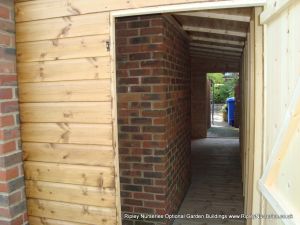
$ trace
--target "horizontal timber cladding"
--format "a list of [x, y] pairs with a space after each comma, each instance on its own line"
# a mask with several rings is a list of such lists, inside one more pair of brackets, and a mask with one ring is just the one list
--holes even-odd
[[26, 181], [26, 193], [27, 197], [58, 201], [73, 203], [84, 204], [92, 205], [102, 207], [114, 207], [115, 197], [115, 190], [111, 188], [103, 188], [101, 189], [97, 187], [92, 187], [76, 185], [55, 183], [40, 181]]
[[38, 20], [52, 18], [69, 16], [85, 14], [116, 10], [123, 9], [138, 8], [156, 6], [164, 5], [185, 3], [200, 2], [206, 2], [206, 0], [169, 0], [165, 1], [157, 0], [144, 1], [138, 0], [111, 0], [107, 1], [91, 0], [71, 0], [67, 1], [57, 0], [40, 0], [28, 1], [16, 0], [16, 22]]
[[93, 225], [104, 224], [110, 225], [117, 224], [117, 217], [120, 213], [117, 206], [119, 191], [116, 182], [115, 157], [112, 120], [114, 120], [112, 107], [111, 54], [107, 48], [107, 43], [110, 39], [110, 11], [116, 10], [182, 3], [201, 2], [201, 0], [170, 0], [165, 1], [157, 0], [146, 1], [134, 0], [129, 1], [121, 0], [102, 1], [98, 0], [16, 0], [15, 12], [16, 18], [17, 65], [20, 101], [21, 133], [25, 164], [24, 168], [28, 203], [28, 218], [30, 225]]
[[63, 59], [82, 58], [87, 57], [108, 56], [109, 54], [106, 48], [107, 42], [110, 36], [106, 35], [96, 35], [94, 36], [78, 37], [58, 39], [41, 41], [31, 42], [27, 42], [17, 43], [17, 62], [28, 62], [43, 61]]
[[[77, 16], [73, 16], [57, 18], [19, 23], [17, 25], [17, 37], [16, 42], [47, 40], [50, 39], [50, 40], [69, 37], [75, 37], [82, 36], [83, 32], [86, 35], [90, 35], [109, 34], [109, 13], [95, 13], [91, 14]], [[56, 32], [60, 29], [60, 33]], [[51, 27], [51, 29], [48, 28]], [[98, 28], [101, 27], [101, 29]]]
[[111, 113], [111, 102], [65, 102], [63, 103], [59, 102], [51, 103], [48, 102], [44, 103], [20, 103], [21, 119], [24, 122], [63, 122], [86, 123], [111, 123], [112, 118]]
[[43, 181], [54, 182], [58, 182], [68, 184], [76, 184], [81, 185], [92, 186], [100, 188], [107, 187], [114, 187], [114, 173], [113, 168], [109, 167], [86, 166], [78, 165], [73, 165], [52, 163], [36, 162], [27, 161], [24, 163], [25, 173], [28, 180]]
[[17, 66], [19, 81], [19, 83], [32, 82], [56, 81], [81, 80], [90, 80], [103, 79], [110, 78], [110, 57], [92, 57], [90, 58], [84, 58], [64, 60], [46, 61], [40, 62], [18, 63]]
[[112, 146], [90, 145], [62, 144], [25, 142], [24, 141], [23, 145], [23, 156], [25, 160], [35, 161], [40, 162], [48, 162], [69, 164], [99, 166], [111, 166], [113, 162], [114, 156]]
[[68, 220], [74, 222], [93, 224], [95, 224], [95, 221], [98, 221], [98, 224], [108, 225], [112, 225], [116, 224], [115, 217], [115, 213], [116, 215], [115, 209], [109, 208], [90, 206], [73, 204], [60, 202], [51, 201], [45, 200], [29, 199], [27, 204], [28, 206], [28, 214], [35, 214], [41, 217], [52, 218], [64, 220]]
[[21, 127], [21, 137], [23, 141], [35, 142], [56, 143], [94, 144], [107, 145], [112, 145], [112, 128], [110, 124], [92, 124], [54, 123], [23, 123]]
[[20, 88], [19, 92], [20, 96], [20, 102], [77, 102], [81, 101], [82, 102], [86, 101], [90, 102], [97, 101], [110, 101], [111, 97], [110, 80], [106, 79], [107, 80], [92, 80], [70, 81], [44, 82], [38, 83], [26, 83], [20, 84]]

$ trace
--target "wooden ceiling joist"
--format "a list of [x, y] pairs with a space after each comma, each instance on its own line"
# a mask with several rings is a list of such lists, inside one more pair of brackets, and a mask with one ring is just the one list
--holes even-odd
[[205, 49], [201, 48], [193, 47], [189, 49], [191, 50], [189, 51], [194, 52], [198, 52], [213, 53], [226, 55], [237, 56], [241, 56], [241, 53], [236, 52], [232, 52], [224, 50], [225, 51], [219, 50]]
[[209, 12], [204, 12], [199, 11], [199, 12], [181, 13], [176, 13], [176, 15], [189, 16], [205, 18], [218, 19], [234, 21], [243, 22], [250, 22], [250, 16], [246, 15], [238, 15], [221, 13]]
[[191, 36], [192, 41], [193, 40], [196, 40], [208, 42], [213, 42], [225, 44], [235, 45], [240, 46], [244, 46], [244, 42], [242, 41], [227, 40], [223, 39], [212, 38], [202, 37], [195, 36]]
[[189, 44], [191, 45], [189, 46], [196, 47], [200, 47], [214, 49], [225, 50], [239, 52], [243, 52], [243, 49], [242, 48], [238, 48], [237, 46], [237, 48], [225, 46], [212, 45], [206, 44], [201, 44], [193, 42]]
[[240, 56], [234, 55], [230, 55], [223, 53], [218, 53], [210, 52], [200, 51], [194, 50], [189, 52], [192, 54], [197, 54], [205, 56], [212, 56], [221, 57], [228, 58], [239, 59], [242, 57]]
[[247, 33], [239, 31], [235, 31], [226, 29], [218, 29], [202, 27], [190, 26], [185, 26], [184, 24], [183, 29], [186, 31], [204, 32], [207, 33], [220, 34], [234, 36], [242, 37], [245, 38], [247, 34]]
[[202, 55], [200, 54], [191, 54], [191, 57], [194, 58], [202, 58], [204, 60], [222, 61], [235, 63], [239, 63], [240, 61], [240, 59], [236, 58], [221, 57], [217, 56]]

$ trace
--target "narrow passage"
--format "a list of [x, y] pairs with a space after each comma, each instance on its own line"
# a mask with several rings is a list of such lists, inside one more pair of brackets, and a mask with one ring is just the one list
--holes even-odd
[[[182, 204], [178, 214], [204, 214], [221, 214], [225, 215], [236, 214], [238, 215], [243, 213], [243, 194], [241, 178], [241, 171], [239, 145], [239, 138], [207, 138], [205, 139], [194, 140], [192, 143], [192, 182], [188, 192]], [[235, 224], [242, 225], [246, 222], [242, 219], [205, 219], [176, 219], [172, 225], [208, 225]]]

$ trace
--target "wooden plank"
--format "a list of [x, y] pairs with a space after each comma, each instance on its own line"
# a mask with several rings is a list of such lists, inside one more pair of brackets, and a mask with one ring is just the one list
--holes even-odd
[[111, 208], [115, 207], [115, 190], [113, 189], [105, 188], [91, 187], [76, 185], [64, 184], [47, 182], [39, 181], [35, 181], [27, 180], [25, 184], [26, 194], [27, 198], [32, 198], [39, 199], [57, 201], [71, 203], [89, 205], [103, 207], [107, 207]]
[[278, 18], [277, 16], [283, 11], [287, 8], [293, 3], [297, 1], [293, 0], [283, 0], [279, 1], [273, 0], [271, 0], [267, 3], [266, 8], [262, 13], [260, 17], [260, 21], [262, 24], [266, 24], [270, 22], [273, 19]]
[[113, 166], [114, 162], [114, 154], [113, 150], [111, 146], [91, 145], [87, 145], [79, 144], [81, 145], [71, 144], [63, 144], [43, 143], [23, 142], [22, 145], [23, 155], [23, 159], [27, 161], [49, 162], [56, 163], [79, 165], [104, 166]]
[[[24, 42], [31, 41], [48, 40], [50, 39], [57, 40], [62, 38], [92, 35], [109, 34], [109, 13], [95, 13], [93, 14], [89, 14], [77, 16], [73, 16], [42, 20], [26, 22], [16, 24], [16, 42]], [[48, 28], [51, 27], [51, 29]]]
[[92, 58], [72, 59], [64, 60], [60, 60], [40, 62], [19, 63], [17, 64], [18, 80], [19, 83], [30, 82], [36, 82], [57, 81], [80, 80], [103, 79], [110, 78], [110, 61], [109, 57], [94, 57]]
[[109, 39], [109, 35], [97, 35], [91, 36], [68, 38], [65, 38], [57, 40], [51, 40], [31, 42], [21, 43], [17, 43], [17, 62], [26, 62], [43, 61], [63, 59], [82, 58], [89, 57], [108, 56], [109, 54], [106, 48], [106, 43]]
[[[254, 60], [254, 74], [255, 102], [255, 106], [254, 110], [255, 116], [254, 124], [253, 125], [255, 129], [254, 136], [254, 151], [253, 160], [254, 166], [253, 177], [252, 190], [253, 188], [252, 208], [252, 212], [262, 212], [263, 210], [261, 205], [262, 197], [261, 193], [257, 187], [258, 180], [260, 179], [262, 173], [263, 163], [262, 164], [263, 156], [262, 154], [263, 150], [263, 132], [264, 128], [263, 125], [264, 121], [263, 117], [264, 113], [264, 104], [263, 100], [264, 94], [263, 87], [264, 89], [264, 78], [263, 73], [264, 69], [263, 64], [264, 59], [263, 56], [263, 27], [260, 23], [259, 16], [262, 11], [262, 7], [257, 7], [253, 10], [254, 24]], [[252, 225], [259, 225], [260, 221], [252, 221]]]
[[24, 161], [24, 169], [26, 180], [42, 181], [59, 183], [68, 184], [73, 184], [89, 186], [98, 187], [99, 189], [104, 188], [114, 188], [114, 167], [103, 167], [89, 166], [75, 165], [52, 163]]
[[[112, 99], [111, 97], [112, 105], [112, 121], [113, 131], [112, 136], [114, 156], [115, 181], [116, 199], [115, 197], [116, 209], [116, 221], [118, 225], [122, 225], [122, 219], [121, 200], [120, 175], [119, 162], [120, 164], [119, 157], [119, 145], [118, 141], [119, 141], [118, 135], [119, 137], [118, 126], [118, 113], [117, 86], [116, 63], [116, 53], [115, 48], [116, 50], [115, 42], [116, 38], [115, 33], [115, 27], [111, 25], [110, 30], [110, 37], [111, 47], [114, 51], [110, 51], [111, 65], [111, 75], [112, 73], [111, 81], [112, 79], [111, 86], [111, 93]], [[110, 17], [110, 24], [115, 24], [116, 20], [116, 18], [112, 17]]]
[[44, 217], [42, 217], [28, 216], [28, 221], [30, 225], [46, 225], [44, 224], [51, 225], [90, 225], [92, 224], [82, 223], [78, 223], [65, 221], [49, 219]]
[[209, 42], [213, 42], [225, 44], [235, 45], [239, 46], [243, 46], [244, 44], [244, 42], [242, 41], [227, 40], [223, 39], [209, 38], [205, 37], [191, 36], [191, 39], [194, 40]]
[[32, 199], [28, 199], [27, 202], [28, 209], [28, 213], [30, 216], [34, 216], [46, 218], [52, 218], [60, 220], [64, 220], [74, 222], [88, 223], [95, 224], [112, 225], [116, 224], [115, 219], [116, 221], [115, 214], [115, 209], [108, 208], [104, 208], [92, 206], [80, 205], [58, 202]]
[[112, 128], [111, 124], [79, 124], [57, 123], [23, 123], [21, 127], [21, 135], [23, 141], [33, 142], [54, 143], [62, 143], [85, 144], [112, 145]]
[[227, 13], [229, 14], [223, 13], [218, 11], [220, 10], [211, 11], [211, 10], [209, 11], [190, 12], [178, 13], [176, 13], [176, 15], [180, 15], [196, 17], [205, 18], [218, 19], [235, 21], [244, 22], [250, 22], [250, 15], [236, 15], [232, 13]]
[[189, 46], [196, 47], [210, 48], [212, 49], [225, 50], [237, 52], [242, 52], [243, 50], [242, 48], [238, 48], [223, 46], [212, 45], [206, 44], [201, 44], [194, 42], [189, 44], [191, 45]]
[[20, 102], [65, 102], [88, 101], [111, 101], [110, 79], [100, 80], [76, 81], [68, 81], [54, 82], [32, 83], [24, 83], [19, 85]]
[[60, 122], [83, 123], [92, 123], [94, 124], [111, 123], [112, 118], [111, 113], [111, 102], [60, 102], [54, 103], [49, 102], [45, 103], [20, 103], [20, 118], [22, 122]]
[[191, 46], [190, 49], [191, 52], [203, 52], [212, 53], [216, 53], [216, 55], [219, 54], [226, 55], [237, 56], [241, 56], [241, 53], [237, 52], [233, 52], [226, 50], [223, 51], [221, 50], [208, 49], [197, 47]]
[[217, 58], [224, 59], [229, 59], [233, 60], [237, 62], [239, 62], [240, 58], [241, 57], [226, 55], [211, 53], [205, 52], [195, 51], [190, 53], [192, 54], [190, 55], [195, 55], [207, 57], [209, 58], [210, 57], [215, 58], [213, 57]]
[[60, 0], [34, 0], [36, 1], [24, 2], [17, 2], [15, 6], [16, 10], [16, 22], [36, 20], [59, 17], [68, 16], [107, 11], [122, 9], [139, 8], [149, 6], [155, 6], [173, 4], [180, 3], [197, 2], [200, 0], [185, 0], [184, 2], [181, 0], [168, 0], [163, 2], [160, 0], [143, 1], [137, 0], [127, 1], [121, 0], [111, 0], [107, 2], [100, 2], [97, 0], [69, 0], [68, 2], [64, 2]]
[[217, 29], [205, 27], [195, 26], [190, 26], [184, 25], [183, 28], [186, 31], [204, 32], [207, 33], [220, 34], [232, 36], [245, 37], [246, 37], [246, 33], [245, 32], [237, 31], [226, 29]]

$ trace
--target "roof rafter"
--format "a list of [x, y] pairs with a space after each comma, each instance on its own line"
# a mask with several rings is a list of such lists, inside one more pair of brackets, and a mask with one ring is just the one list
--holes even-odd
[[203, 12], [199, 11], [199, 12], [179, 13], [176, 13], [176, 15], [191, 16], [196, 17], [218, 19], [228, 20], [242, 22], [250, 22], [250, 16], [246, 15], [237, 15], [221, 13], [207, 12]]
[[190, 42], [190, 46], [193, 47], [199, 47], [208, 48], [215, 49], [226, 50], [230, 51], [243, 52], [243, 49], [238, 47], [237, 48], [233, 47], [223, 46], [214, 45], [204, 44], [200, 44], [196, 42], [192, 42], [191, 44]]
[[210, 28], [195, 26], [189, 26], [183, 25], [185, 26], [182, 26], [185, 31], [190, 31], [201, 32], [217, 34], [221, 34], [225, 35], [236, 36], [245, 38], [247, 35], [247, 33], [246, 32], [236, 31], [225, 29], [218, 29]]
[[195, 36], [191, 36], [191, 39], [194, 40], [204, 41], [209, 42], [213, 42], [225, 44], [235, 45], [240, 46], [244, 46], [244, 42], [242, 41], [227, 40], [223, 39], [210, 38], [204, 37]]

